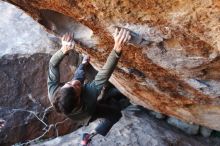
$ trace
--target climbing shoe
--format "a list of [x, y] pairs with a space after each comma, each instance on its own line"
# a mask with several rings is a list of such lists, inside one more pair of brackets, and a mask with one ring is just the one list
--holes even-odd
[[90, 140], [91, 142], [92, 135], [91, 135], [88, 133], [83, 133], [82, 136], [81, 145], [84, 146], [89, 146]]

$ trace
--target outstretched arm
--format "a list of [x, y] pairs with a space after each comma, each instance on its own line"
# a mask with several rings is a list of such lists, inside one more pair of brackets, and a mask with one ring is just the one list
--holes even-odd
[[52, 99], [53, 95], [59, 86], [60, 82], [59, 64], [67, 53], [68, 51], [73, 49], [75, 44], [73, 40], [72, 41], [72, 36], [69, 34], [65, 34], [62, 38], [62, 45], [61, 49], [56, 52], [51, 58], [49, 64], [48, 81], [47, 79], [48, 89], [48, 93], [50, 102], [52, 102]]
[[109, 56], [104, 66], [100, 70], [96, 76], [94, 81], [95, 83], [96, 89], [100, 92], [102, 88], [106, 83], [110, 77], [114, 70], [117, 64], [122, 52], [122, 47], [124, 43], [130, 39], [130, 32], [125, 29], [121, 29], [119, 33], [117, 27], [114, 34], [114, 40], [115, 42], [114, 47]]

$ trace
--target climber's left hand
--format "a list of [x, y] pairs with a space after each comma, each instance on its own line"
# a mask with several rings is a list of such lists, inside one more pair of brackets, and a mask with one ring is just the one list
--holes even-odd
[[63, 35], [62, 40], [62, 45], [61, 50], [65, 55], [69, 50], [73, 50], [75, 46], [75, 41], [73, 39], [73, 35], [69, 34], [71, 33], [67, 33]]

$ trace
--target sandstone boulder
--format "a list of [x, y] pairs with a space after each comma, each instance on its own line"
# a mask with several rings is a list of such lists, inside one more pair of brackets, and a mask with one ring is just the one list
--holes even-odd
[[[139, 0], [128, 0], [124, 1], [118, 0], [114, 1], [108, 0], [98, 0], [78, 1], [60, 0], [53, 1], [47, 0], [42, 1], [30, 0], [4, 0], [15, 5], [22, 9], [51, 32], [59, 36], [68, 31], [74, 32], [75, 38], [78, 41], [79, 47], [77, 51], [87, 53], [91, 55], [91, 62], [94, 68], [99, 69], [104, 63], [113, 45], [112, 34], [114, 26], [127, 28], [142, 38], [139, 44], [130, 44], [125, 46], [123, 55], [117, 69], [110, 80], [115, 86], [135, 103], [167, 115], [172, 116], [187, 122], [202, 125], [216, 130], [220, 130], [220, 124], [215, 121], [220, 121], [220, 89], [219, 57], [220, 39], [219, 17], [220, 11], [220, 2], [211, 0], [165, 1], [149, 0], [145, 1]], [[136, 72], [129, 72], [130, 68]]]

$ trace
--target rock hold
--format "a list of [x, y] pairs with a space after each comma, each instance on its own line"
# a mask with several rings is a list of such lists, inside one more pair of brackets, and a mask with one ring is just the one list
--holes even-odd
[[150, 114], [154, 116], [158, 119], [165, 119], [166, 117], [166, 116], [162, 114], [157, 112], [151, 111]]
[[190, 135], [194, 135], [198, 134], [199, 129], [199, 125], [189, 124], [184, 122], [172, 117], [171, 117], [167, 119], [167, 122], [172, 125], [180, 129], [186, 133]]
[[209, 128], [201, 126], [200, 129], [200, 133], [201, 133], [203, 137], [209, 137], [211, 134], [213, 130], [209, 129]]

